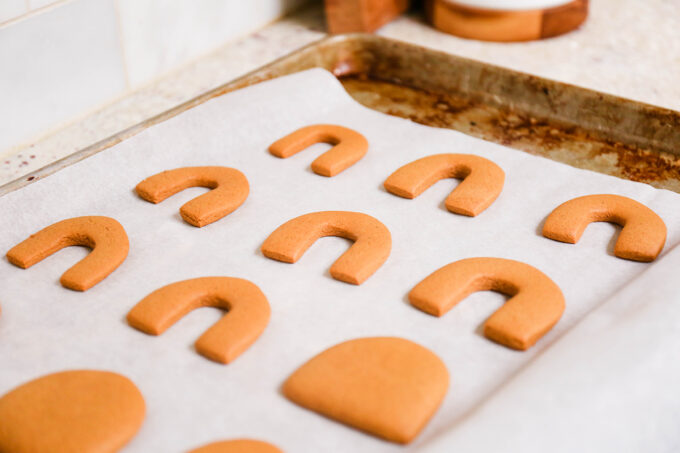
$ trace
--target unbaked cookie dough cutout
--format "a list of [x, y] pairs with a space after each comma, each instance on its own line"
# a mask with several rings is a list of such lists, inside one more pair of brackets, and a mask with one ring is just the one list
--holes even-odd
[[387, 259], [391, 251], [391, 235], [386, 226], [373, 217], [363, 213], [347, 211], [321, 211], [300, 216], [289, 221], [280, 226], [266, 239], [261, 248], [263, 254], [268, 258], [288, 263], [295, 263], [318, 238], [329, 236], [337, 236], [353, 240], [354, 244], [334, 262], [330, 269], [331, 276], [337, 280], [352, 284], [359, 285], [372, 275]]
[[263, 441], [251, 439], [236, 439], [232, 440], [222, 441], [212, 443], [189, 451], [188, 453], [283, 453], [283, 451], [271, 444]]
[[129, 325], [145, 333], [158, 336], [192, 310], [202, 307], [213, 307], [227, 310], [226, 314], [197, 340], [195, 344], [197, 352], [209, 359], [226, 365], [234, 360], [254, 343], [268, 325], [270, 314], [270, 305], [259, 287], [248, 280], [230, 277], [204, 277], [177, 282], [163, 287], [153, 292], [140, 301], [127, 315]]
[[622, 229], [615, 245], [614, 255], [620, 258], [634, 261], [649, 262], [655, 260], [662, 250], [666, 240], [667, 230], [664, 222], [656, 213], [644, 205], [630, 198], [618, 195], [606, 194], [584, 196], [572, 199], [555, 208], [547, 218], [543, 228], [543, 235], [547, 238], [562, 242], [574, 244], [578, 242], [588, 225], [592, 222], [610, 222], [620, 225]]
[[448, 210], [453, 213], [474, 217], [489, 207], [499, 197], [504, 185], [505, 173], [497, 164], [485, 158], [469, 154], [438, 154], [422, 158], [400, 167], [385, 180], [384, 186], [387, 191], [403, 198], [414, 199], [439, 180], [450, 178], [464, 179], [447, 197], [445, 204]]
[[247, 199], [249, 192], [249, 183], [244, 174], [233, 168], [217, 166], [207, 166], [203, 167], [186, 167], [165, 171], [147, 178], [138, 184], [135, 189], [138, 195], [145, 200], [154, 203], [158, 203], [175, 194], [190, 187], [205, 187], [211, 189], [208, 193], [203, 194], [184, 204], [180, 209], [180, 214], [187, 223], [197, 227], [203, 227], [224, 217], [237, 209]]
[[326, 143], [334, 146], [312, 162], [311, 168], [318, 175], [330, 177], [337, 175], [357, 162], [365, 155], [368, 149], [368, 142], [363, 135], [351, 129], [342, 126], [326, 124], [319, 124], [301, 128], [278, 140], [269, 146], [269, 152], [273, 155], [280, 158], [287, 158], [317, 143]]
[[134, 383], [125, 377], [112, 372], [89, 370], [72, 370], [46, 375], [19, 386], [0, 398], [0, 452], [17, 453], [107, 453], [116, 452], [129, 442], [141, 427], [145, 414], [145, 403], [142, 395]]
[[126, 259], [129, 249], [129, 243], [127, 235], [121, 224], [112, 218], [103, 216], [85, 216], [63, 220], [49, 226], [34, 234], [8, 251], [6, 256], [9, 262], [19, 267], [26, 269], [65, 247], [72, 246], [84, 246], [90, 248], [91, 252], [83, 259], [66, 271], [61, 277], [61, 284], [66, 288], [78, 291], [85, 291], [100, 282], [118, 267]]
[[448, 264], [429, 275], [412, 289], [408, 296], [411, 304], [418, 309], [435, 316], [442, 316], [473, 292], [489, 290], [496, 291], [510, 296], [506, 303], [488, 318], [484, 324], [484, 335], [491, 340], [513, 349], [524, 350], [529, 348], [552, 328], [560, 319], [565, 308], [565, 301], [562, 291], [548, 276], [528, 264], [513, 260], [497, 258], [468, 258]]
[[411, 442], [426, 425], [441, 404], [449, 386], [449, 374], [443, 362], [431, 351], [409, 340], [393, 337], [372, 337], [350, 340], [329, 348], [311, 359], [292, 374], [283, 385], [283, 394], [296, 404], [353, 427], [392, 442], [405, 444]]

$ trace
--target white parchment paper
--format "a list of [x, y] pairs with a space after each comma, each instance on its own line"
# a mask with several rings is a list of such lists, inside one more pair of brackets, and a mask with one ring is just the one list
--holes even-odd
[[[562, 384], [560, 363], [573, 359], [564, 349], [550, 346], [605, 302], [615, 307], [615, 295], [642, 275], [654, 275], [657, 265], [620, 260], [612, 255], [617, 228], [604, 222], [590, 225], [578, 245], [562, 244], [541, 237], [542, 220], [560, 203], [585, 194], [612, 193], [632, 197], [656, 211], [669, 227], [665, 255], [680, 241], [680, 197], [674, 193], [566, 166], [451, 131], [426, 127], [369, 110], [352, 101], [335, 78], [324, 70], [310, 70], [231, 93], [199, 106], [77, 164], [0, 199], [0, 249], [3, 253], [32, 233], [61, 219], [84, 215], [106, 215], [121, 221], [131, 241], [129, 257], [105, 280], [83, 294], [60, 287], [59, 275], [88, 252], [80, 247], [67, 248], [26, 270], [0, 262], [0, 394], [43, 374], [73, 368], [107, 369], [127, 375], [139, 386], [147, 402], [147, 414], [143, 427], [125, 452], [180, 452], [210, 441], [238, 437], [252, 437], [269, 441], [290, 452], [438, 451], [450, 451], [459, 443], [474, 452], [475, 436], [492, 437], [496, 424], [461, 441], [455, 434], [459, 427], [481, 422], [475, 408], [492, 404], [498, 395], [548, 385], [553, 378]], [[314, 355], [341, 341], [362, 336], [401, 336], [428, 347], [445, 362], [451, 375], [451, 387], [440, 409], [415, 442], [405, 447], [390, 444], [293, 405], [280, 394], [280, 385], [292, 371]], [[406, 293], [431, 272], [452, 261], [475, 256], [503, 257], [524, 261], [543, 271], [561, 287], [568, 307], [558, 325], [528, 352], [513, 351], [486, 340], [479, 330], [484, 320], [506, 300], [503, 296], [488, 292], [474, 294], [441, 318], [432, 317], [409, 306]], [[146, 335], [127, 326], [124, 315], [147, 294], [164, 285], [189, 278], [221, 275], [247, 278], [261, 287], [272, 307], [272, 320], [256, 343], [231, 365], [215, 364], [194, 352], [194, 340], [223, 314], [215, 309], [195, 310], [159, 337]], [[294, 266], [266, 259], [258, 250], [264, 240], [280, 224], [300, 214], [323, 210], [363, 211], [382, 221], [392, 232], [393, 248], [389, 260], [360, 287], [332, 280], [328, 267], [350, 244], [342, 238], [322, 238]], [[413, 201], [391, 195], [381, 187], [385, 177], [402, 165], [427, 155], [446, 152], [471, 153], [490, 158], [506, 171], [506, 183], [500, 198], [476, 219], [448, 213], [442, 203], [458, 181], [441, 181]], [[252, 191], [244, 205], [224, 219], [198, 230], [179, 218], [178, 207], [206, 189], [191, 188], [155, 206], [138, 198], [132, 190], [139, 181], [162, 170], [198, 165], [223, 165], [238, 168], [248, 177]], [[371, 148], [362, 160], [333, 179], [312, 174], [309, 164], [327, 145], [317, 145], [285, 161], [269, 155], [267, 145], [297, 128], [314, 123], [334, 123], [352, 128], [367, 136]], [[538, 431], [545, 403], [503, 396], [498, 405], [510, 418], [519, 403]], [[614, 349], [597, 357], [600, 365], [592, 368], [593, 380], [609, 370], [602, 362], [627, 360], [626, 350]], [[520, 380], [538, 354], [543, 363], [543, 380]], [[602, 342], [610, 332], [596, 329], [581, 334]], [[666, 272], [650, 282], [672, 279], [668, 266]], [[583, 393], [603, 391], [598, 385], [583, 389]], [[564, 389], [547, 386], [542, 395]], [[569, 339], [579, 341], [579, 330], [575, 328]], [[560, 416], [559, 406], [552, 408], [551, 416]], [[629, 428], [623, 425], [619, 434], [625, 436]]]

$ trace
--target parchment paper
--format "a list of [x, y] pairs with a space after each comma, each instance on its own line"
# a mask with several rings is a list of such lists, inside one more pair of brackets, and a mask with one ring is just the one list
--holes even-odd
[[[453, 451], [459, 442], [468, 452], [486, 443], [501, 423], [521, 413], [535, 431], [541, 431], [545, 399], [512, 397], [537, 392], [556, 401], [548, 415], [561, 417], [561, 391], [586, 402], [605, 385], [584, 386], [563, 378], [564, 367], [576, 367], [595, 382], [609, 374], [608, 360], [623, 366], [631, 360], [625, 347], [602, 351], [594, 360], [588, 342], [606, 342], [612, 332], [598, 327], [575, 329], [568, 337], [592, 362], [575, 364], [573, 349], [550, 346], [600, 305], [616, 308], [618, 292], [644, 274], [637, 302], [656, 302], [660, 292], [646, 293], [647, 284], [674, 283], [672, 267], [621, 260], [612, 255], [617, 228], [607, 223], [591, 224], [577, 246], [547, 240], [540, 233], [544, 218], [559, 204], [577, 196], [596, 193], [614, 193], [631, 197], [654, 209], [666, 223], [669, 233], [664, 255], [680, 241], [680, 197], [674, 193], [566, 166], [451, 131], [426, 127], [372, 111], [355, 103], [331, 74], [317, 69], [270, 81], [212, 100], [81, 162], [0, 199], [0, 249], [3, 253], [32, 233], [59, 220], [82, 215], [108, 215], [122, 223], [130, 239], [130, 254], [118, 270], [84, 294], [61, 288], [58, 276], [88, 252], [79, 246], [65, 249], [27, 270], [0, 262], [0, 394], [43, 374], [73, 368], [107, 369], [129, 376], [140, 388], [148, 405], [145, 423], [125, 452], [180, 452], [214, 440], [248, 436], [269, 441], [290, 452], [349, 451]], [[315, 354], [342, 341], [363, 336], [401, 336], [432, 349], [446, 364], [453, 379], [441, 408], [415, 442], [405, 447], [390, 444], [295, 406], [281, 395], [280, 386], [289, 374]], [[495, 344], [481, 336], [480, 325], [506, 298], [491, 292], [475, 293], [440, 319], [411, 308], [405, 296], [422, 279], [446, 263], [473, 256], [505, 257], [526, 262], [548, 274], [563, 290], [568, 307], [558, 325], [529, 351], [517, 352]], [[223, 314], [215, 309], [195, 310], [159, 337], [146, 335], [126, 325], [125, 315], [140, 299], [161, 286], [189, 278], [220, 275], [242, 277], [258, 284], [273, 308], [270, 324], [257, 342], [231, 365], [219, 365], [198, 355], [192, 347], [196, 338]], [[278, 225], [301, 214], [323, 210], [363, 211], [382, 221], [392, 232], [393, 248], [389, 260], [360, 287], [332, 280], [327, 269], [350, 243], [340, 238], [322, 238], [294, 266], [266, 259], [258, 250], [264, 240]], [[458, 181], [441, 181], [413, 201], [391, 195], [382, 188], [383, 179], [400, 166], [426, 155], [448, 152], [471, 153], [490, 158], [506, 171], [506, 183], [500, 198], [476, 219], [448, 213], [442, 203]], [[155, 206], [140, 199], [132, 191], [139, 181], [162, 170], [198, 165], [223, 165], [237, 168], [247, 175], [252, 190], [244, 205], [224, 219], [199, 230], [181, 221], [179, 207], [206, 189], [189, 189]], [[367, 136], [371, 148], [362, 160], [333, 179], [312, 174], [309, 164], [328, 145], [317, 145], [285, 161], [269, 155], [267, 145], [297, 128], [314, 123], [334, 123], [352, 128]], [[507, 417], [486, 419], [472, 410], [485, 403]], [[624, 437], [637, 427], [623, 424], [617, 435]], [[473, 435], [455, 436], [460, 426]], [[609, 421], [593, 416], [592, 426]], [[527, 367], [539, 355], [541, 365]], [[470, 430], [470, 425], [486, 426], [485, 430]], [[629, 410], [624, 404], [613, 415]], [[620, 388], [619, 398], [631, 396]], [[566, 413], [565, 426], [574, 420]], [[501, 443], [508, 452], [514, 445]]]

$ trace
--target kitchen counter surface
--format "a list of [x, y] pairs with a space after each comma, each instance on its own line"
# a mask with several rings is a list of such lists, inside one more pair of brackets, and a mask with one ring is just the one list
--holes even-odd
[[[676, 0], [592, 0], [589, 18], [579, 30], [563, 36], [542, 41], [506, 44], [465, 40], [438, 32], [425, 23], [419, 15], [406, 15], [382, 28], [378, 33], [385, 36], [561, 81], [680, 111], [680, 6]], [[326, 35], [321, 6], [313, 5], [238, 41], [229, 43], [209, 54], [96, 111], [78, 119], [61, 129], [37, 138], [24, 147], [0, 157], [0, 185], [16, 179], [233, 79]]]

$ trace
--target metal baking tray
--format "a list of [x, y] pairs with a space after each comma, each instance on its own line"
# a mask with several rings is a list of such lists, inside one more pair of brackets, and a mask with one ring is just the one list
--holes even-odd
[[147, 128], [217, 96], [269, 79], [315, 67], [325, 68], [333, 73], [352, 97], [369, 108], [431, 126], [447, 128], [571, 165], [680, 192], [680, 112], [670, 110], [547, 79], [373, 35], [349, 34], [328, 37], [300, 49], [265, 66], [38, 170], [0, 187], [0, 195], [15, 190], [111, 146]]

